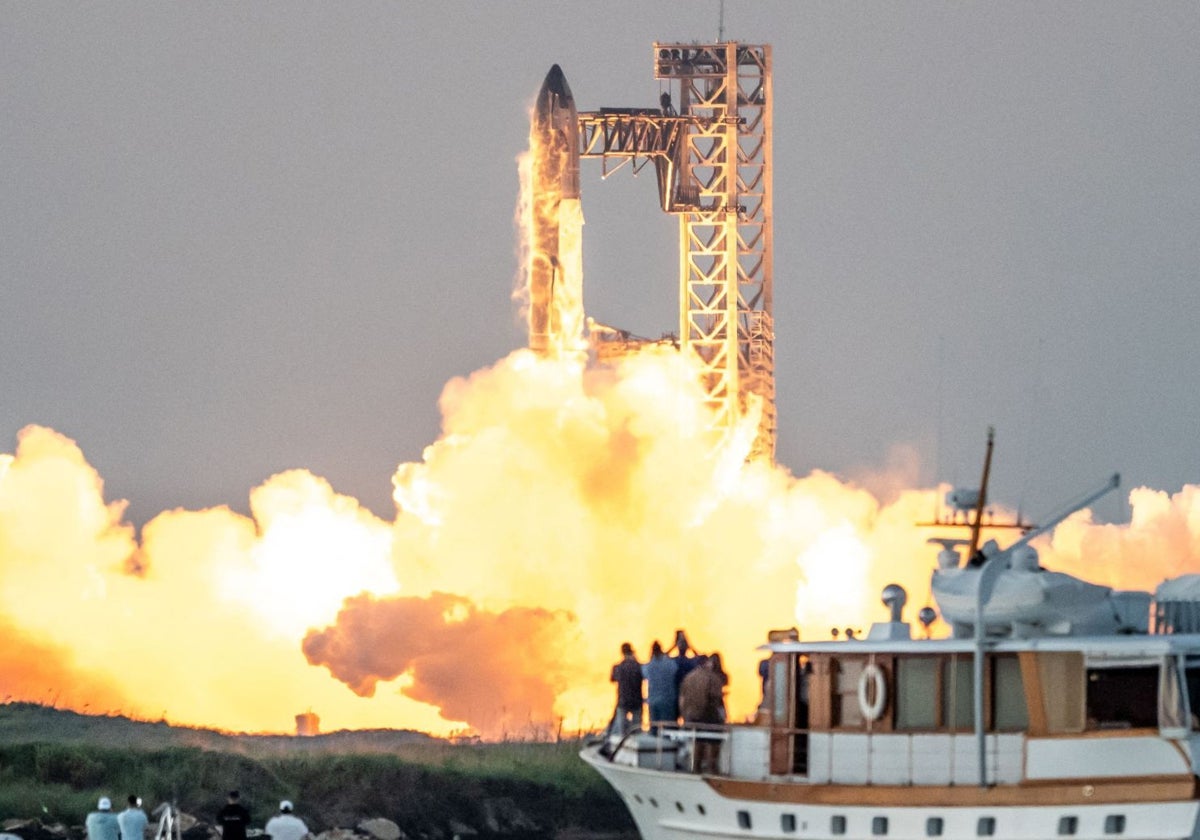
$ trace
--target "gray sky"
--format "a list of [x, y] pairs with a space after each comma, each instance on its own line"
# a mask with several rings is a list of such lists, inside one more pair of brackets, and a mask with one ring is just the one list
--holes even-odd
[[[73, 437], [139, 525], [162, 509], [226, 504], [244, 511], [249, 489], [281, 469], [306, 467], [390, 519], [391, 473], [438, 436], [437, 397], [446, 380], [490, 364], [525, 341], [512, 301], [517, 154], [527, 145], [527, 107], [551, 63], [562, 65], [580, 107], [657, 104], [651, 41], [716, 39], [718, 2], [608, 3], [0, 3], [0, 451], [12, 451], [19, 428], [37, 422]], [[856, 478], [883, 468], [898, 444], [919, 454], [919, 481], [976, 480], [986, 426], [998, 427], [995, 493], [1037, 517], [1121, 470], [1126, 483], [1171, 491], [1200, 478], [1200, 332], [1200, 7], [1197, 3], [813, 3], [727, 1], [725, 37], [775, 46], [775, 302], [780, 461], [800, 475], [818, 467]], [[585, 294], [589, 315], [648, 337], [677, 329], [676, 222], [658, 212], [653, 178], [622, 173], [602, 183], [595, 162], [584, 162]], [[1124, 506], [1110, 501], [1098, 514], [1119, 519]]]

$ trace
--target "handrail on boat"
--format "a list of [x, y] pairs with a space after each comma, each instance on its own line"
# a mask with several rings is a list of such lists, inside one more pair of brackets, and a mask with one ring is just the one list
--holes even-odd
[[[695, 743], [701, 741], [724, 742], [729, 740], [732, 725], [727, 723], [715, 724], [691, 723], [680, 724], [676, 721], [649, 721], [649, 729], [634, 729], [624, 733], [616, 743], [611, 745], [606, 742], [597, 752], [611, 763], [631, 736], [649, 734], [655, 738], [655, 755], [661, 759], [664, 751], [664, 744], [676, 744]], [[689, 763], [688, 772], [697, 772], [695, 765], [696, 755], [694, 749], [689, 755]], [[681, 737], [676, 738], [668, 737], [673, 733]]]

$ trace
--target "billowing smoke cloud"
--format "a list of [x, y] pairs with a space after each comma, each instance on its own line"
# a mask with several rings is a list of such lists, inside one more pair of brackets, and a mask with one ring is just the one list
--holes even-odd
[[563, 666], [572, 645], [575, 629], [570, 614], [534, 608], [514, 607], [497, 614], [479, 611], [463, 597], [435, 592], [427, 598], [395, 598], [378, 600], [366, 595], [348, 599], [334, 627], [308, 633], [302, 646], [310, 663], [325, 666], [357, 694], [372, 698], [377, 684], [407, 674], [412, 681], [400, 690], [414, 699], [437, 707], [448, 721], [464, 721], [479, 731], [513, 733], [543, 733], [555, 723], [555, 697], [567, 686]]
[[1093, 524], [1091, 511], [1082, 511], [1057, 528], [1050, 539], [1043, 542], [1040, 558], [1043, 565], [1066, 571], [1115, 588], [1142, 589], [1151, 588], [1162, 579], [1200, 571], [1200, 486], [1188, 485], [1174, 495], [1144, 487], [1134, 489], [1128, 494], [1132, 517], [1128, 526]]
[[[744, 449], [711, 456], [695, 373], [677, 353], [649, 351], [602, 371], [518, 351], [490, 368], [448, 384], [443, 394], [444, 433], [417, 463], [399, 465], [394, 477], [397, 516], [383, 521], [305, 470], [283, 472], [250, 491], [250, 517], [224, 509], [164, 511], [146, 525], [139, 540], [124, 519], [124, 503], [104, 501], [102, 481], [71, 439], [37, 425], [21, 430], [14, 455], [0, 455], [0, 627], [10, 645], [0, 662], [10, 698], [237, 730], [288, 731], [295, 714], [311, 709], [321, 716], [322, 728], [411, 727], [441, 734], [471, 728], [490, 738], [544, 726], [595, 727], [608, 720], [614, 693], [607, 674], [623, 640], [644, 657], [655, 638], [668, 644], [679, 627], [701, 651], [721, 650], [732, 679], [729, 705], [734, 719], [750, 715], [758, 702], [755, 647], [770, 627], [798, 626], [805, 638], [826, 638], [831, 627], [863, 629], [883, 613], [877, 595], [892, 581], [909, 589], [909, 616], [929, 601], [929, 574], [936, 556], [921, 528], [944, 489], [912, 489], [913, 460], [903, 453], [863, 483], [887, 498], [823, 472], [796, 478], [783, 469], [743, 462]], [[1164, 576], [1200, 570], [1200, 488], [1190, 486], [1173, 495], [1142, 488], [1131, 492], [1132, 522], [1124, 526], [1095, 524], [1081, 513], [1039, 543], [1042, 564], [1121, 587], [1151, 588]]]

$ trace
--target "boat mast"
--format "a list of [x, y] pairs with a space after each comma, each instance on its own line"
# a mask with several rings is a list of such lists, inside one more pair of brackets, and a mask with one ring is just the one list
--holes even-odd
[[[987, 787], [983, 692], [985, 631], [983, 611], [984, 603], [990, 594], [992, 584], [1001, 567], [998, 555], [983, 560], [977, 580], [974, 637], [975, 645], [973, 667], [973, 715], [978, 751], [979, 787]], [[994, 446], [994, 427], [988, 426], [986, 453], [979, 494], [971, 529], [971, 537], [967, 559], [968, 564], [974, 562], [979, 543], [982, 524], [982, 516], [986, 501], [991, 459]]]
[[973, 519], [971, 523], [971, 536], [967, 558], [968, 563], [972, 561], [979, 547], [982, 525], [982, 516], [986, 505], [990, 466], [994, 445], [994, 427], [988, 426], [986, 451], [979, 493]]

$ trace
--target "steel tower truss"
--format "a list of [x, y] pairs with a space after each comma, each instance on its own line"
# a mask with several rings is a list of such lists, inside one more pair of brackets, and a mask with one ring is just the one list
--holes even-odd
[[653, 161], [657, 171], [662, 208], [680, 218], [680, 346], [698, 358], [716, 435], [725, 436], [756, 402], [761, 412], [752, 457], [774, 459], [776, 425], [772, 304], [773, 252], [771, 190], [772, 135], [770, 46], [724, 42], [713, 44], [654, 43], [655, 77], [669, 84], [660, 109], [606, 109], [578, 114], [581, 157], [600, 158], [608, 172], [610, 160], [625, 162]]

